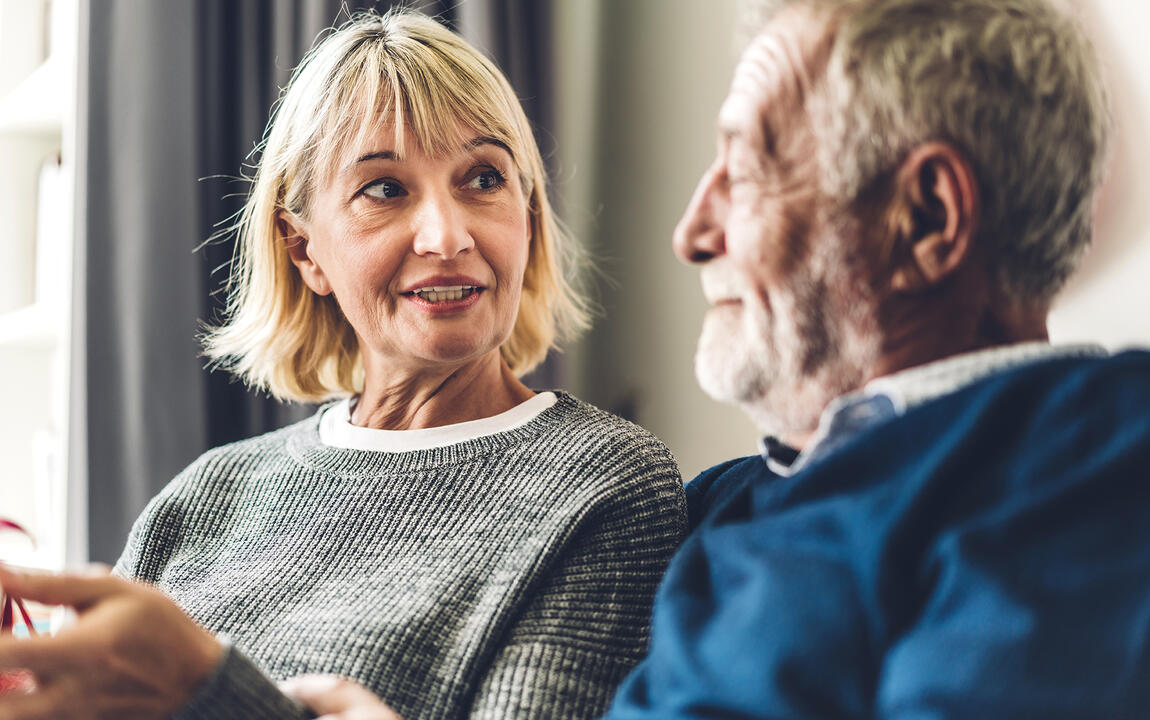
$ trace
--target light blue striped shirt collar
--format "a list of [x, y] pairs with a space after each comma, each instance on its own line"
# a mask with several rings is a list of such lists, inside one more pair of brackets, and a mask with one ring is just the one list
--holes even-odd
[[788, 464], [786, 460], [789, 453], [780, 451], [779, 442], [765, 437], [760, 443], [760, 452], [771, 471], [778, 475], [789, 476], [802, 469], [815, 457], [828, 454], [864, 428], [877, 422], [899, 416], [916, 406], [959, 390], [990, 375], [1044, 360], [1067, 357], [1105, 356], [1108, 352], [1099, 345], [1078, 345], [1054, 346], [1046, 342], [1028, 342], [991, 348], [957, 355], [911, 368], [870, 381], [861, 390], [841, 396], [830, 403], [821, 415], [819, 425], [807, 446]]

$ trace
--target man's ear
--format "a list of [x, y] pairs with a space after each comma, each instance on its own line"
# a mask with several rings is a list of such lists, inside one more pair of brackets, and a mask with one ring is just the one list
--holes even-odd
[[891, 259], [891, 289], [897, 292], [915, 293], [936, 286], [951, 276], [972, 256], [980, 202], [978, 186], [972, 167], [961, 152], [947, 143], [929, 142], [915, 148], [895, 173], [893, 216], [889, 225], [895, 234]]
[[302, 221], [294, 215], [281, 209], [276, 216], [277, 229], [291, 261], [296, 267], [303, 281], [312, 291], [321, 296], [330, 294], [333, 290], [322, 269], [312, 256], [306, 230]]

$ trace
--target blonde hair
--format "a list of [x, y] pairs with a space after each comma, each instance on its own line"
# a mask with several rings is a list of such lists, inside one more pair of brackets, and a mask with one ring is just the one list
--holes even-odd
[[229, 279], [225, 324], [207, 330], [203, 338], [206, 355], [253, 386], [281, 399], [310, 402], [362, 389], [362, 361], [356, 336], [332, 296], [319, 296], [308, 290], [290, 260], [279, 214], [285, 211], [306, 220], [317, 185], [329, 178], [339, 158], [383, 118], [396, 126], [397, 152], [402, 153], [407, 131], [427, 154], [439, 155], [458, 145], [461, 126], [504, 143], [511, 152], [529, 206], [531, 243], [517, 316], [510, 336], [499, 349], [514, 374], [521, 375], [538, 365], [560, 338], [569, 337], [588, 326], [586, 303], [567, 278], [579, 258], [578, 249], [560, 229], [547, 198], [545, 168], [528, 121], [511, 86], [494, 64], [461, 38], [428, 17], [403, 9], [383, 15], [361, 13], [325, 36], [300, 63], [272, 113], [248, 199], [234, 228], [237, 244]]

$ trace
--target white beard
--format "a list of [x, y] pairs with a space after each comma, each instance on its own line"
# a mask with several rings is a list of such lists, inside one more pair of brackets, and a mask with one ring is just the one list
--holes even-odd
[[[804, 277], [793, 279], [787, 292], [774, 294], [769, 305], [757, 296], [744, 296], [743, 304], [713, 308], [706, 315], [697, 350], [695, 366], [698, 384], [711, 398], [739, 405], [764, 433], [785, 437], [808, 434], [816, 429], [821, 413], [834, 398], [859, 387], [868, 376], [879, 350], [871, 305], [863, 296], [871, 294], [852, 281], [840, 257], [813, 258]], [[835, 281], [814, 280], [828, 277], [827, 270]]]

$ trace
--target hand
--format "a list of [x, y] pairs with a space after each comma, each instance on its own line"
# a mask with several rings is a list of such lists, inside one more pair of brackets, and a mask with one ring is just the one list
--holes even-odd
[[306, 675], [293, 678], [280, 684], [281, 691], [301, 701], [320, 717], [316, 720], [402, 720], [402, 718], [365, 687], [345, 678], [332, 675]]
[[223, 656], [223, 648], [213, 636], [183, 613], [170, 599], [154, 587], [101, 575], [62, 574], [58, 575], [16, 573], [0, 566], [0, 583], [10, 594], [44, 604], [72, 606], [77, 612], [77, 622], [54, 637], [41, 636], [24, 639], [0, 638], [0, 670], [25, 669], [34, 675], [36, 687], [30, 694], [0, 696], [0, 720], [36, 720], [62, 717], [74, 720], [167, 718], [188, 702], [199, 686], [209, 677]]

